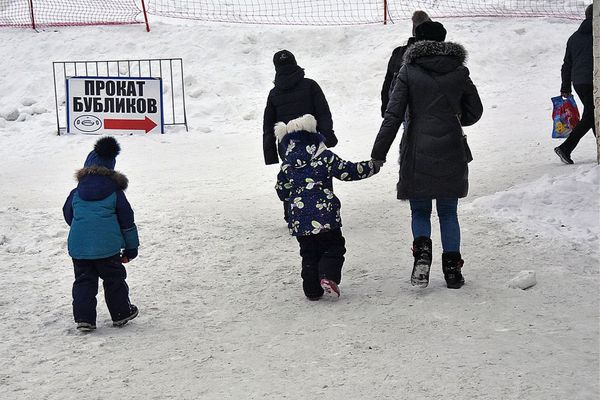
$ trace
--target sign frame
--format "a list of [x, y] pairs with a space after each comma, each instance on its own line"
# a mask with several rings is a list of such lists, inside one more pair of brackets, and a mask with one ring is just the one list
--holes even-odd
[[188, 133], [189, 129], [186, 108], [185, 91], [186, 85], [182, 58], [147, 58], [143, 59], [84, 60], [70, 61], [52, 61], [52, 68], [56, 116], [56, 129], [57, 135], [65, 134], [67, 130], [65, 105], [66, 107], [66, 88], [65, 81], [67, 77], [88, 77], [93, 78], [122, 77], [139, 78], [143, 77], [154, 78], [161, 78], [164, 91], [162, 101], [162, 116], [163, 132], [167, 127], [184, 128]]
[[[159, 85], [160, 111], [160, 133], [164, 135], [164, 120], [163, 97], [163, 82], [161, 77], [137, 77], [115, 76], [71, 76], [65, 78], [66, 108], [66, 134], [72, 134], [76, 132], [71, 132], [71, 118], [70, 114], [71, 106], [70, 102], [71, 98], [69, 91], [69, 82], [71, 79], [78, 80], [108, 80], [147, 81], [158, 81]], [[103, 134], [108, 134], [104, 125], [100, 129]], [[76, 133], [90, 134], [95, 134], [91, 132], [78, 132]], [[140, 131], [144, 129], [136, 129]], [[127, 128], [122, 130], [128, 130]]]

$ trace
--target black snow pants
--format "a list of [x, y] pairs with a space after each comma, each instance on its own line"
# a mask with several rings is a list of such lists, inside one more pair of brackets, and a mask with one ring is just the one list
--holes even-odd
[[310, 298], [320, 297], [324, 293], [320, 285], [320, 279], [325, 278], [332, 280], [339, 284], [341, 280], [341, 273], [344, 261], [344, 255], [346, 251], [345, 244], [345, 240], [340, 229], [323, 232], [315, 235], [297, 236], [300, 247], [300, 254], [302, 258], [302, 267], [303, 289], [306, 296]]
[[583, 112], [579, 123], [575, 127], [561, 146], [560, 146], [565, 153], [570, 156], [583, 136], [591, 129], [596, 136], [595, 127], [595, 120], [594, 113], [595, 109], [594, 105], [593, 84], [575, 84], [574, 88], [583, 104]]
[[121, 263], [120, 254], [111, 257], [91, 260], [73, 259], [75, 278], [72, 291], [73, 299], [73, 311], [75, 322], [96, 323], [96, 307], [97, 303], [96, 296], [98, 292], [98, 279], [102, 278], [106, 303], [113, 321], [121, 320], [131, 314], [128, 285], [125, 280], [127, 276], [125, 268]]

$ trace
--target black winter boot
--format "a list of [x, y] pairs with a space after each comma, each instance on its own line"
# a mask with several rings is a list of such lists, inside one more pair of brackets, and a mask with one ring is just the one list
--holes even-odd
[[461, 272], [461, 269], [464, 263], [459, 252], [449, 252], [442, 254], [442, 267], [445, 279], [447, 284], [447, 288], [457, 289], [461, 288], [464, 284], [464, 278]]
[[120, 327], [126, 324], [131, 320], [137, 317], [139, 312], [138, 308], [134, 305], [130, 303], [130, 314], [126, 317], [122, 319], [115, 321], [113, 321], [113, 326], [118, 327]]
[[413, 248], [414, 264], [411, 276], [411, 285], [424, 288], [428, 286], [430, 269], [432, 261], [432, 239], [422, 236], [415, 239], [413, 243]]
[[554, 149], [555, 152], [559, 157], [563, 163], [568, 164], [574, 164], [573, 160], [571, 159], [570, 154], [566, 153], [566, 151], [560, 146], [559, 146]]

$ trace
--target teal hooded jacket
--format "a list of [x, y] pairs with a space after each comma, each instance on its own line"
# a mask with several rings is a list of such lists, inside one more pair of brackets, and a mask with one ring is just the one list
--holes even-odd
[[68, 247], [69, 255], [75, 259], [99, 259], [114, 256], [120, 253], [122, 249], [137, 249], [139, 245], [139, 239], [133, 211], [124, 193], [128, 185], [128, 180], [123, 174], [104, 167], [93, 166], [79, 170], [76, 175], [79, 184], [69, 195], [63, 207], [63, 213], [65, 220], [71, 227], [68, 238]]

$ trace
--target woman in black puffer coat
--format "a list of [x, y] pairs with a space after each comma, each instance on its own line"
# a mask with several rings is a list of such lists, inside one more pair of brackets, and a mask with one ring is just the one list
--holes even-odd
[[413, 285], [423, 287], [428, 285], [432, 249], [430, 219], [432, 207], [432, 199], [436, 199], [436, 206], [440, 222], [443, 252], [442, 265], [448, 288], [460, 288], [464, 282], [461, 272], [463, 262], [460, 252], [460, 229], [457, 216], [458, 198], [466, 197], [468, 190], [468, 158], [461, 127], [472, 125], [480, 119], [483, 109], [477, 90], [469, 76], [469, 71], [465, 66], [466, 50], [459, 44], [444, 42], [446, 31], [439, 22], [425, 22], [416, 29], [417, 42], [408, 49], [404, 58], [405, 64], [398, 73], [384, 119], [372, 150], [372, 158], [383, 163], [404, 118], [406, 124], [400, 147], [400, 164], [399, 181], [397, 187], [399, 199], [410, 200], [412, 214], [413, 252], [415, 259], [411, 281]]

